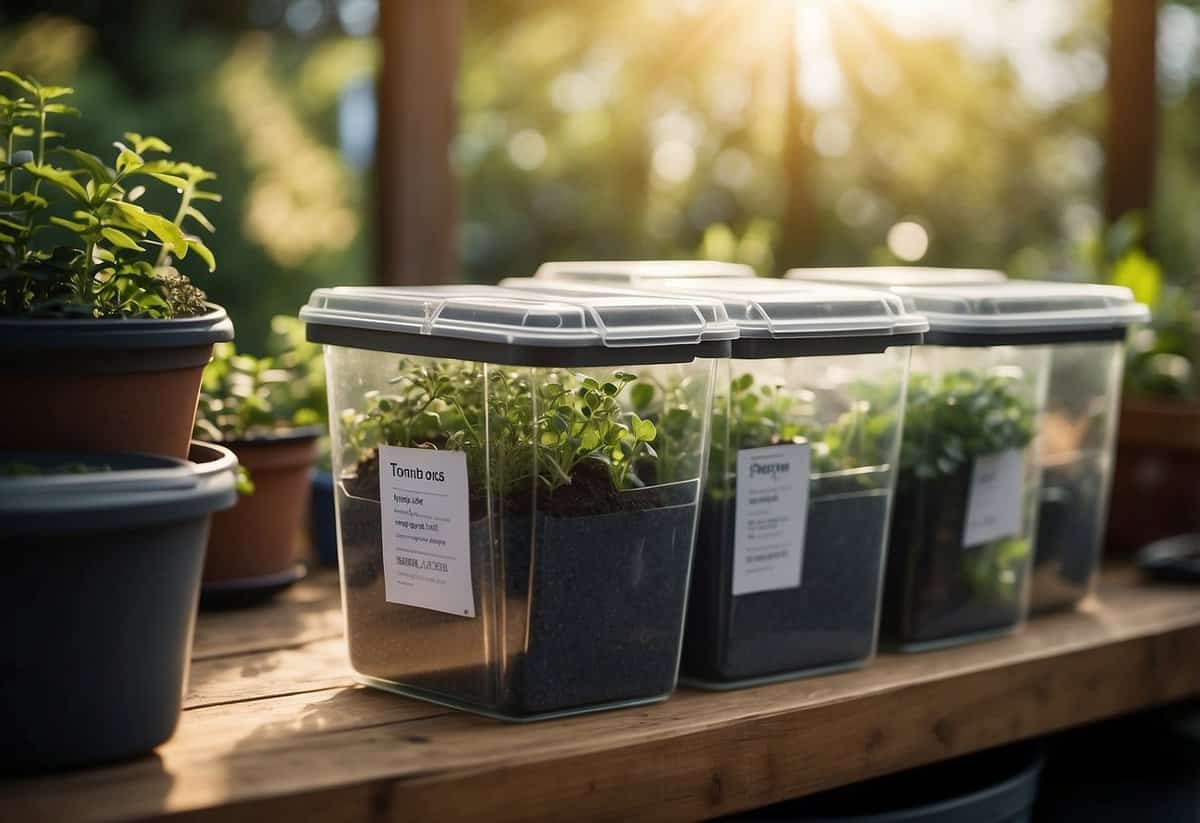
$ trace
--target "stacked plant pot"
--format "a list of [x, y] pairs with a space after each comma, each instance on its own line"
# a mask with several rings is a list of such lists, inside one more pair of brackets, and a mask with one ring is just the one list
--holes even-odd
[[[54, 123], [70, 90], [3, 72], [5, 100], [0, 125], [9, 136], [3, 168], [0, 285], [0, 531], [7, 567], [0, 580], [2, 645], [0, 655], [0, 773], [25, 772], [90, 764], [142, 754], [172, 736], [180, 713], [210, 516], [233, 503], [237, 459], [226, 449], [190, 441], [200, 382], [214, 345], [234, 337], [230, 319], [174, 267], [200, 261], [213, 268], [212, 255], [193, 229], [211, 227], [198, 206], [219, 197], [205, 189], [213, 175], [196, 165], [169, 160], [166, 142], [127, 133], [111, 164], [62, 144]], [[136, 203], [147, 185], [176, 198], [174, 220]]]

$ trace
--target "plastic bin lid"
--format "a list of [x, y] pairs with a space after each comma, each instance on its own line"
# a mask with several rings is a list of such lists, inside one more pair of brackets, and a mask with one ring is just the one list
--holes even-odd
[[662, 295], [595, 294], [547, 297], [493, 286], [452, 285], [421, 287], [341, 287], [317, 289], [299, 315], [308, 325], [308, 338], [314, 342], [418, 355], [443, 356], [509, 364], [559, 366], [687, 362], [698, 356], [725, 356], [739, 329], [713, 300], [702, 306], [683, 299]]
[[967, 268], [952, 268], [905, 266], [864, 266], [860, 267], [798, 268], [788, 270], [784, 277], [790, 280], [873, 287], [959, 285], [1000, 283], [1008, 281], [1006, 275], [998, 270]]
[[192, 443], [192, 462], [161, 456], [126, 453], [97, 453], [0, 451], [0, 534], [57, 534], [142, 526], [163, 522], [176, 522], [206, 515], [234, 505], [237, 458], [227, 449], [214, 444]]
[[703, 260], [629, 260], [625, 261], [554, 261], [541, 264], [534, 276], [539, 279], [619, 285], [628, 284], [631, 274], [643, 280], [689, 278], [755, 277], [754, 269], [747, 265], [727, 262]]
[[[733, 344], [732, 356], [745, 358], [880, 351], [888, 347], [918, 343], [929, 326], [923, 317], [906, 309], [904, 301], [883, 291], [751, 277], [669, 278], [643, 278], [636, 266], [624, 271], [625, 289], [636, 289], [639, 293], [683, 295], [691, 299], [719, 299], [740, 330], [740, 339]], [[539, 271], [537, 278], [504, 280], [512, 287], [554, 289], [563, 285], [564, 272], [544, 280]]]
[[1038, 281], [1007, 281], [988, 285], [936, 286], [898, 286], [890, 290], [930, 320], [930, 331], [925, 342], [936, 344], [969, 345], [1019, 344], [1121, 339], [1131, 324], [1148, 320], [1150, 315], [1147, 307], [1135, 301], [1129, 288], [1115, 286]]

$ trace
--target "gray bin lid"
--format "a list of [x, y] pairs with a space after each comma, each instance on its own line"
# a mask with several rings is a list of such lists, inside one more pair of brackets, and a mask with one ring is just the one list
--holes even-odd
[[868, 287], [980, 285], [1007, 282], [1006, 274], [997, 270], [972, 268], [950, 268], [919, 266], [862, 266], [851, 267], [794, 268], [786, 272], [785, 278], [790, 280]]
[[613, 365], [688, 362], [699, 356], [725, 356], [738, 331], [714, 300], [702, 306], [671, 296], [579, 295], [548, 298], [493, 286], [452, 285], [421, 287], [344, 287], [317, 289], [299, 315], [308, 326], [308, 338], [314, 342], [392, 352], [532, 366]]
[[1135, 301], [1129, 289], [1116, 286], [1039, 281], [1007, 281], [988, 285], [936, 286], [899, 286], [889, 290], [929, 319], [931, 329], [926, 342], [947, 345], [982, 345], [1047, 343], [1122, 339], [1130, 325], [1148, 320], [1150, 315], [1147, 307]]
[[[884, 291], [792, 282], [768, 278], [744, 277], [683, 278], [662, 276], [661, 272], [646, 278], [643, 271], [659, 261], [641, 261], [620, 271], [625, 281], [619, 285], [627, 292], [648, 295], [668, 294], [698, 300], [721, 300], [730, 318], [739, 326], [740, 338], [733, 346], [733, 357], [795, 356], [880, 351], [888, 347], [918, 343], [929, 326], [923, 317], [906, 309], [904, 301]], [[544, 264], [535, 278], [517, 278], [504, 281], [504, 285], [553, 295], [566, 284], [601, 289], [616, 289], [616, 268], [604, 286], [570, 280], [568, 269], [548, 269]]]
[[701, 260], [626, 260], [622, 261], [554, 261], [541, 264], [534, 276], [541, 280], [562, 280], [574, 282], [621, 286], [627, 284], [631, 274], [642, 280], [688, 278], [755, 277], [754, 269], [747, 265], [728, 262]]

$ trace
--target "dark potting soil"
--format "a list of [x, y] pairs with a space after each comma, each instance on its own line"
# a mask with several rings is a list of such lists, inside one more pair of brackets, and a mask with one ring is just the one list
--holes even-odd
[[[345, 568], [348, 639], [352, 664], [358, 672], [438, 697], [513, 716], [534, 715], [664, 695], [675, 685], [698, 483], [694, 482], [601, 496], [613, 504], [609, 512], [568, 515], [522, 512], [522, 499], [504, 501], [504, 512], [491, 521], [473, 514], [470, 528], [472, 580], [477, 617], [473, 619], [386, 602], [384, 591], [380, 509], [376, 500], [349, 493], [353, 490], [378, 497], [376, 468], [363, 464], [355, 478], [346, 478], [338, 489]], [[548, 504], [558, 511], [595, 507], [578, 488]], [[595, 472], [582, 473], [581, 488], [597, 482]], [[608, 468], [597, 463], [606, 482]]]
[[1100, 502], [1103, 473], [1099, 456], [1089, 456], [1061, 466], [1049, 466], [1044, 469], [1030, 596], [1030, 613], [1042, 613], [1073, 608], [1088, 592], [1091, 579], [1098, 566], [1100, 557]]
[[1020, 615], [1021, 593], [1029, 563], [1015, 564], [1016, 579], [1004, 585], [996, 573], [979, 572], [979, 562], [1009, 541], [1003, 540], [967, 548], [962, 545], [972, 468], [969, 464], [952, 475], [920, 480], [907, 469], [898, 476], [887, 557], [880, 639], [889, 645], [902, 647], [968, 638], [972, 635], [1003, 631], [1017, 625]]
[[727, 682], [851, 665], [870, 656], [875, 636], [888, 492], [886, 488], [833, 494], [832, 482], [815, 481], [808, 513], [800, 587], [732, 596], [735, 520], [735, 503], [706, 500], [702, 507], [686, 629], [682, 670], [685, 676], [701, 681]]

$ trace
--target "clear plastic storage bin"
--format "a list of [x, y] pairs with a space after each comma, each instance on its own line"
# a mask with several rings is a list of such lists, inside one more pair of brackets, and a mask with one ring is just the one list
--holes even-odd
[[[1045, 411], [1038, 427], [1036, 459], [1042, 471], [1030, 597], [1031, 614], [1073, 608], [1092, 590], [1100, 566], [1114, 458], [1114, 447], [1124, 359], [1123, 342], [1131, 325], [1149, 320], [1148, 308], [1135, 302], [1129, 289], [1083, 284], [1006, 281], [1014, 295], [1040, 295], [1069, 316], [1061, 328], [1049, 331], [1050, 370]], [[893, 286], [924, 284], [979, 283], [983, 277], [1000, 273], [923, 268], [867, 269], [802, 269], [789, 273], [789, 277], [806, 281], [839, 282]]]
[[737, 329], [681, 300], [612, 298], [546, 301], [487, 287], [319, 289], [301, 312], [311, 341], [324, 343], [330, 402], [342, 590], [351, 665], [362, 683], [506, 719], [531, 719], [665, 699], [676, 682], [715, 366]]
[[[642, 276], [651, 263], [640, 263], [627, 273], [626, 286], [722, 300], [742, 332], [718, 373], [708, 477], [701, 512], [684, 647], [683, 676], [689, 683], [714, 688], [727, 688], [860, 666], [872, 658], [876, 643], [886, 531], [900, 437], [903, 396], [910, 346], [919, 341], [928, 324], [891, 295], [863, 290], [790, 284], [762, 279], [692, 280]], [[523, 288], [557, 289], [577, 264], [545, 265]]]
[[1070, 338], [1050, 345], [1051, 361], [1046, 407], [1040, 427], [1037, 452], [1043, 472], [1030, 601], [1032, 615], [1073, 608], [1094, 589], [1101, 562], [1115, 454], [1115, 443], [1124, 364], [1124, 343], [1129, 326], [1149, 320], [1148, 308], [1135, 302], [1126, 288], [1072, 284], [1052, 284], [1067, 298], [1073, 296], [1094, 309], [1094, 323], [1077, 328]]

